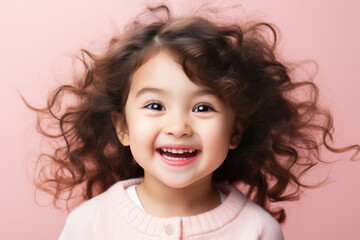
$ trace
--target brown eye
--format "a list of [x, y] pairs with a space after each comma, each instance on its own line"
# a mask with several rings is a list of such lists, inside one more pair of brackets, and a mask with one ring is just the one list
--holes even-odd
[[196, 112], [203, 112], [214, 111], [214, 109], [208, 105], [204, 104], [199, 104], [201, 105], [196, 106], [193, 111]]
[[161, 104], [154, 102], [148, 104], [144, 107], [146, 108], [158, 111], [165, 111], [165, 109]]

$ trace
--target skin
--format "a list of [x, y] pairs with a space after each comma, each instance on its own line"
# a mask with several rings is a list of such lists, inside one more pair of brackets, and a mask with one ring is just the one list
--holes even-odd
[[[220, 196], [211, 183], [212, 174], [224, 161], [229, 149], [236, 145], [232, 137], [235, 116], [232, 110], [206, 87], [197, 85], [189, 80], [179, 64], [166, 52], [160, 52], [145, 63], [134, 73], [125, 109], [126, 127], [122, 125], [120, 121], [115, 121], [118, 136], [123, 145], [129, 146], [135, 160], [144, 170], [144, 182], [137, 186], [136, 190], [140, 200], [146, 212], [152, 215], [161, 217], [184, 216], [196, 215], [213, 209], [221, 204]], [[173, 166], [164, 162], [160, 156], [159, 149], [170, 144], [174, 148], [185, 148], [179, 144], [198, 150], [198, 154], [195, 161], [185, 166]]]

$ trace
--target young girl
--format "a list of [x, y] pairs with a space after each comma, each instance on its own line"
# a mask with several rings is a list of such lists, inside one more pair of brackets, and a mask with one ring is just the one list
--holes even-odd
[[[273, 27], [266, 23], [249, 23], [238, 25], [218, 24], [200, 17], [172, 18], [166, 6], [160, 6], [150, 11], [164, 11], [168, 13], [167, 19], [145, 24], [135, 23], [120, 37], [112, 39], [106, 52], [96, 56], [83, 49], [85, 74], [71, 85], [62, 85], [52, 93], [45, 109], [36, 109], [39, 113], [50, 114], [58, 123], [61, 134], [48, 133], [39, 125], [41, 132], [50, 138], [63, 138], [65, 145], [57, 148], [52, 155], [43, 155], [51, 160], [50, 171], [46, 168], [41, 169], [39, 187], [44, 190], [54, 192], [55, 202], [68, 192], [67, 200], [71, 199], [77, 188], [83, 186], [82, 198], [88, 200], [70, 213], [59, 239], [275, 239], [284, 239], [279, 224], [285, 220], [284, 209], [273, 209], [268, 203], [298, 199], [301, 187], [307, 187], [298, 179], [319, 161], [319, 149], [323, 145], [332, 152], [343, 152], [359, 146], [337, 149], [329, 146], [328, 139], [332, 137], [332, 116], [317, 106], [317, 87], [311, 82], [294, 80], [289, 76], [291, 69], [279, 61], [275, 55], [276, 33]], [[64, 93], [77, 97], [77, 102], [64, 109], [61, 105]], [[311, 99], [296, 98], [294, 91], [308, 86]], [[248, 187], [245, 196], [236, 187], [240, 183]], [[273, 34], [273, 42], [267, 37], [269, 33]], [[58, 106], [60, 116], [53, 110]]]

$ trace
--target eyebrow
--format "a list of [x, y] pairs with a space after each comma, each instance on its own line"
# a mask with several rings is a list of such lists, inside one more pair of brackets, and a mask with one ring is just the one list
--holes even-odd
[[138, 97], [143, 94], [148, 93], [146, 92], [154, 93], [162, 95], [165, 95], [166, 94], [164, 90], [156, 88], [148, 87], [144, 87], [146, 88], [143, 88], [137, 92], [135, 96]]
[[209, 89], [202, 89], [197, 91], [193, 94], [196, 95], [214, 95], [216, 96], [215, 92], [213, 90]]
[[[162, 89], [150, 87], [146, 87], [141, 89], [136, 93], [135, 97], [139, 97], [139, 96], [149, 92], [152, 93], [163, 95], [166, 95], [166, 91]], [[202, 90], [195, 91], [193, 95], [199, 96], [206, 95], [216, 95], [213, 90], [209, 89], [200, 89]]]

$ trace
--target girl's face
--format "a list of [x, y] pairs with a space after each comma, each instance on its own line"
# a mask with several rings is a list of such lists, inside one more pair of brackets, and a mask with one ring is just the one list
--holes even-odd
[[166, 53], [160, 52], [139, 68], [133, 76], [129, 94], [125, 108], [127, 130], [117, 126], [120, 141], [125, 145], [129, 145], [134, 158], [139, 165], [144, 169], [146, 182], [147, 176], [157, 180], [172, 188], [182, 188], [202, 180], [211, 179], [212, 174], [223, 162], [228, 152], [235, 118], [232, 110], [227, 106], [206, 87], [197, 85], [188, 79], [181, 67]]

